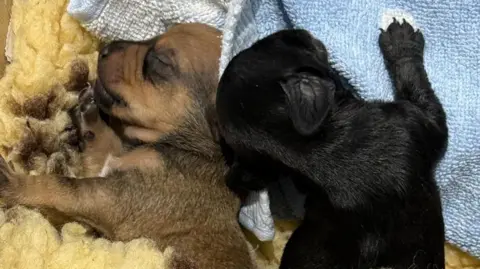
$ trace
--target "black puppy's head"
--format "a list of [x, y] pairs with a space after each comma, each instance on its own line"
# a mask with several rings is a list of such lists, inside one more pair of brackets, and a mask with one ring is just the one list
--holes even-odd
[[279, 132], [294, 132], [303, 136], [309, 136], [316, 133], [331, 110], [335, 89], [337, 84], [328, 62], [328, 56], [325, 46], [305, 30], [283, 30], [260, 40], [234, 57], [227, 67], [220, 81], [217, 97], [217, 110], [222, 128], [226, 129], [233, 128], [237, 130], [246, 124], [253, 128], [265, 130], [275, 130]]

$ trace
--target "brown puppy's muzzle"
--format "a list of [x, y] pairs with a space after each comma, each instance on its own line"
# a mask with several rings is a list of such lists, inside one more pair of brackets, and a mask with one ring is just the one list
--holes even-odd
[[97, 105], [106, 113], [108, 113], [114, 105], [119, 105], [126, 106], [126, 103], [122, 98], [106, 89], [103, 83], [100, 79], [97, 79], [94, 85], [94, 99]]
[[218, 60], [220, 56], [220, 32], [214, 28], [200, 24], [183, 24], [172, 27], [166, 33], [147, 41], [139, 42], [119, 41], [113, 42], [105, 46], [100, 50], [98, 60], [98, 75], [94, 90], [94, 97], [97, 105], [103, 113], [119, 120], [125, 128], [124, 132], [126, 136], [146, 142], [156, 141], [177, 129], [183, 127], [187, 117], [203, 117], [203, 110], [199, 107], [210, 105], [213, 99], [218, 78]]
[[132, 86], [142, 84], [143, 78], [141, 73], [144, 57], [150, 44], [144, 42], [115, 41], [106, 45], [100, 50], [98, 60], [98, 77], [94, 87], [94, 94], [95, 100], [100, 108], [107, 113], [111, 112], [113, 106], [128, 106], [128, 98], [125, 94], [125, 87], [121, 87], [126, 84]]

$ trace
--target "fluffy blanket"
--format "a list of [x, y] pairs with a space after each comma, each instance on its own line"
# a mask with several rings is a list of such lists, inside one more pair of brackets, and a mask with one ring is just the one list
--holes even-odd
[[[79, 88], [87, 79], [94, 79], [96, 56], [97, 40], [81, 28], [78, 23], [65, 13], [68, 0], [14, 0], [11, 35], [14, 39], [12, 53], [13, 59], [0, 83], [0, 154], [13, 160], [18, 170], [34, 174], [42, 173], [81, 174], [76, 165], [76, 153], [69, 150], [62, 137], [62, 131], [70, 123], [65, 112], [75, 103], [75, 94], [72, 89]], [[0, 268], [51, 268], [56, 269], [81, 268], [164, 268], [171, 252], [160, 253], [148, 240], [140, 239], [125, 243], [115, 242], [90, 237], [82, 226], [72, 223], [65, 225], [59, 233], [38, 212], [21, 207], [11, 209], [0, 208]], [[278, 263], [283, 247], [291, 232], [296, 226], [294, 222], [276, 221], [276, 234], [273, 242], [258, 242], [251, 233], [246, 232], [253, 244], [258, 248], [260, 268], [278, 268]], [[447, 244], [447, 268], [480, 268], [480, 263]], [[120, 23], [125, 16], [117, 16], [118, 23], [109, 26], [119, 29], [110, 29], [104, 25], [103, 37], [116, 38], [115, 30], [124, 33], [124, 40], [136, 33], [129, 33], [130, 25]], [[88, 68], [79, 68], [71, 63], [79, 59], [88, 63]], [[130, 22], [142, 24], [142, 17]], [[162, 19], [163, 13], [151, 14]], [[159, 33], [152, 32], [147, 35], [152, 36]], [[98, 1], [90, 1], [85, 3], [94, 4]], [[55, 164], [60, 164], [62, 169], [58, 169]], [[132, 2], [130, 1], [116, 0], [116, 2]], [[84, 6], [96, 10], [95, 6]], [[71, 77], [72, 71], [77, 77]], [[99, 1], [103, 4], [109, 0]]]

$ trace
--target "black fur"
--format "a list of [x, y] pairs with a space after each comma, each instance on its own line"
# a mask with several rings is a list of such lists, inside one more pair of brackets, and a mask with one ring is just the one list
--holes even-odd
[[266, 37], [238, 55], [230, 62], [221, 79], [217, 96], [217, 107], [221, 135], [232, 152], [232, 168], [228, 176], [228, 185], [235, 190], [259, 190], [282, 174], [288, 174], [307, 194], [305, 219], [287, 243], [280, 269], [323, 268], [444, 268], [444, 226], [439, 192], [434, 179], [434, 169], [446, 150], [448, 135], [445, 113], [430, 84], [423, 64], [423, 35], [408, 24], [395, 21], [380, 34], [379, 43], [395, 88], [395, 102], [363, 101], [329, 65], [324, 45], [304, 30], [285, 30]]

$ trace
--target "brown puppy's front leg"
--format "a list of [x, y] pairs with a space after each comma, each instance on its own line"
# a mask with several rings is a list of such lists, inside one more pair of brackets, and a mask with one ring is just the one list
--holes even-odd
[[112, 227], [108, 223], [118, 223], [114, 209], [114, 200], [108, 189], [109, 178], [86, 178], [82, 179], [63, 177], [52, 175], [47, 175], [33, 176], [17, 174], [10, 169], [2, 157], [0, 159], [0, 197], [9, 205], [21, 205], [38, 208], [41, 210], [50, 211], [55, 210], [77, 221], [86, 223], [102, 233], [108, 238], [112, 238], [113, 234]]
[[94, 177], [99, 175], [105, 162], [109, 156], [117, 156], [123, 152], [122, 140], [116, 135], [112, 128], [105, 122], [101, 119], [100, 112], [93, 98], [93, 90], [91, 87], [83, 90], [79, 95], [79, 104], [73, 116], [73, 119], [78, 129], [78, 134], [80, 138], [80, 148], [82, 152], [82, 159], [84, 171], [84, 176], [89, 177]]

